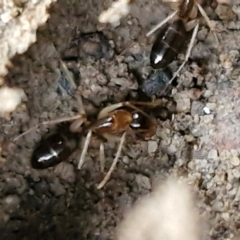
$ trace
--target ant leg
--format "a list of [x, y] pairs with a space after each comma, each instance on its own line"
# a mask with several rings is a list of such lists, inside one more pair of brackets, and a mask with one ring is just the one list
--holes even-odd
[[154, 101], [148, 102], [144, 102], [138, 101], [140, 102], [135, 101], [131, 101], [130, 103], [137, 106], [137, 105], [142, 106], [155, 107], [161, 105], [163, 103], [162, 99], [154, 99]]
[[132, 102], [122, 102], [123, 106], [125, 106], [130, 108], [136, 111], [140, 112], [145, 116], [149, 118], [150, 118], [150, 116], [144, 112], [144, 111], [139, 108], [135, 106], [134, 106]]
[[200, 4], [196, 3], [197, 6], [201, 14], [204, 18], [208, 25], [216, 40], [217, 46], [219, 46], [219, 42], [218, 38], [216, 34], [216, 28], [215, 30], [213, 23], [212, 25], [211, 21], [207, 15], [205, 11]]
[[98, 115], [98, 119], [103, 119], [107, 117], [109, 113], [121, 107], [125, 106], [133, 109], [134, 110], [141, 112], [144, 115], [148, 117], [150, 116], [143, 111], [134, 105], [147, 106], [152, 106], [152, 107], [160, 105], [163, 102], [159, 99], [154, 102], [140, 102], [130, 101], [117, 103], [106, 107], [100, 111]]
[[178, 11], [175, 11], [167, 17], [162, 21], [159, 23], [151, 30], [146, 34], [146, 37], [148, 37], [153, 33], [160, 28], [165, 24], [176, 15]]
[[79, 93], [75, 95], [75, 97], [77, 101], [78, 110], [79, 114], [84, 115], [86, 115], [84, 106], [82, 100], [82, 98], [80, 92]]
[[88, 148], [91, 138], [92, 134], [92, 131], [90, 130], [87, 135], [86, 138], [84, 145], [79, 161], [78, 165], [78, 169], [82, 169], [81, 168], [85, 160], [85, 158]]
[[107, 182], [110, 178], [112, 173], [115, 168], [119, 158], [122, 151], [123, 145], [125, 141], [126, 136], [126, 132], [124, 132], [121, 138], [117, 153], [109, 170], [104, 178], [97, 187], [97, 189], [101, 189]]
[[47, 125], [56, 124], [63, 122], [72, 121], [80, 118], [78, 117], [80, 116], [74, 116], [72, 117], [67, 117], [55, 120], [49, 121], [45, 121], [41, 123], [36, 125], [36, 126], [29, 129], [16, 137], [12, 139], [12, 141], [16, 141], [25, 135], [38, 128], [41, 126]]
[[60, 60], [60, 63], [62, 67], [62, 69], [65, 74], [67, 78], [67, 79], [70, 83], [74, 89], [77, 89], [77, 86], [73, 78], [73, 75], [72, 74], [68, 69], [66, 65], [63, 61]]
[[70, 129], [74, 132], [76, 132], [78, 128], [82, 125], [82, 123], [86, 121], [86, 117], [84, 108], [83, 106], [81, 97], [77, 97], [79, 109], [80, 114], [75, 116], [69, 117], [65, 117], [55, 120], [49, 121], [45, 121], [29, 129], [16, 137], [12, 139], [12, 141], [16, 141], [27, 134], [41, 126], [47, 125], [58, 124], [64, 122], [71, 121], [75, 121], [71, 124]]
[[181, 70], [184, 66], [188, 60], [188, 58], [189, 58], [193, 47], [194, 41], [197, 35], [199, 26], [199, 22], [197, 22], [197, 24], [194, 29], [191, 39], [190, 43], [188, 47], [187, 52], [185, 56], [185, 59], [178, 69], [174, 74], [173, 76], [161, 92], [165, 91], [167, 88], [178, 75]]
[[[70, 128], [73, 132], [76, 131], [77, 127], [79, 128], [85, 120], [86, 119], [84, 107], [82, 102], [81, 95], [79, 97], [79, 94], [76, 94], [77, 103], [78, 107], [79, 115], [71, 117], [66, 117], [55, 120], [49, 121], [45, 121], [41, 123], [36, 125], [36, 126], [31, 128], [14, 138], [13, 139], [12, 141], [16, 141], [25, 135], [38, 128], [43, 125], [44, 126], [45, 125], [56, 124], [69, 121], [75, 121], [71, 124]], [[73, 79], [71, 74], [67, 68], [66, 64], [64, 62], [60, 61], [60, 63], [65, 74], [66, 74], [67, 78], [76, 90], [77, 87]]]
[[70, 131], [74, 132], [78, 132], [82, 124], [87, 121], [86, 116], [85, 109], [82, 100], [81, 93], [77, 91], [77, 86], [74, 79], [73, 75], [68, 69], [66, 64], [62, 61], [60, 61], [61, 66], [63, 71], [65, 74], [67, 79], [70, 83], [72, 86], [76, 91], [73, 97], [76, 99], [78, 111], [79, 119], [73, 122], [70, 126]]
[[[152, 118], [142, 110], [140, 108], [136, 107], [134, 103], [137, 103], [135, 102], [122, 102], [123, 106], [126, 106], [133, 109], [134, 110], [140, 112], [145, 116], [149, 118]], [[138, 103], [138, 105], [143, 105], [148, 106], [152, 103], [148, 103], [140, 102], [143, 104]]]
[[105, 118], [108, 114], [109, 113], [113, 111], [118, 108], [122, 107], [123, 105], [123, 103], [121, 102], [119, 103], [113, 104], [104, 108], [100, 111], [98, 115], [98, 119], [100, 119]]
[[100, 166], [101, 172], [104, 172], [105, 160], [104, 145], [105, 144], [101, 143], [100, 146], [99, 159], [100, 157]]
[[70, 126], [70, 131], [75, 132], [77, 132], [82, 125], [83, 123], [87, 121], [87, 119], [84, 106], [82, 101], [81, 94], [79, 93], [75, 95], [76, 100], [77, 102], [78, 110], [79, 116], [78, 114], [78, 119], [73, 122]]
[[194, 29], [191, 39], [190, 43], [188, 47], [184, 62], [181, 65], [176, 72], [175, 72], [173, 77], [172, 78], [171, 80], [170, 78], [169, 85], [173, 80], [176, 76], [177, 76], [188, 60], [190, 56], [193, 46], [195, 40], [198, 32], [199, 26], [199, 22], [197, 22], [197, 24]]

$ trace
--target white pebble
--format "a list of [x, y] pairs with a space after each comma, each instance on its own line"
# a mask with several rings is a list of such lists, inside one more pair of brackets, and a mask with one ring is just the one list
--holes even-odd
[[223, 207], [223, 202], [219, 200], [217, 200], [217, 199], [213, 201], [212, 204], [212, 211], [221, 211]]
[[148, 153], [150, 154], [156, 152], [156, 151], [158, 147], [158, 145], [156, 141], [148, 141]]
[[190, 111], [191, 103], [189, 98], [186, 98], [182, 99], [178, 99], [177, 102], [177, 112], [186, 112]]
[[204, 107], [203, 110], [205, 114], [210, 114], [211, 112], [209, 108], [208, 107]]
[[208, 154], [208, 158], [211, 159], [216, 160], [218, 157], [218, 153], [216, 149], [211, 149]]
[[238, 157], [236, 156], [232, 156], [234, 157], [231, 157], [230, 161], [233, 166], [238, 166], [240, 163], [240, 161]]
[[232, 189], [233, 185], [229, 183], [227, 183], [226, 187], [226, 191], [227, 189], [228, 191]]
[[128, 156], [123, 156], [122, 160], [125, 164], [129, 164], [130, 160]]
[[26, 96], [23, 90], [19, 88], [10, 88], [6, 86], [0, 88], [0, 115], [5, 115], [10, 113], [14, 111], [24, 98], [25, 100], [26, 98]]
[[240, 171], [237, 169], [233, 169], [232, 172], [233, 176], [238, 179], [240, 178]]
[[228, 221], [230, 216], [229, 213], [225, 212], [223, 213], [222, 214], [222, 218], [226, 221]]
[[111, 26], [117, 27], [120, 23], [120, 19], [128, 14], [130, 10], [130, 5], [129, 7], [130, 0], [118, 0], [120, 1], [113, 2], [111, 7], [105, 11], [101, 12], [98, 19], [100, 23], [109, 23], [113, 25]]
[[234, 198], [235, 201], [240, 201], [240, 187], [239, 187], [237, 192], [235, 196], [235, 200]]

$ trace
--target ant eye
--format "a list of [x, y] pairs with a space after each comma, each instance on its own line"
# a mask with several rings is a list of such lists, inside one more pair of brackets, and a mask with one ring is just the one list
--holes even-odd
[[138, 119], [139, 118], [139, 114], [138, 113], [134, 113], [133, 115], [133, 119]]

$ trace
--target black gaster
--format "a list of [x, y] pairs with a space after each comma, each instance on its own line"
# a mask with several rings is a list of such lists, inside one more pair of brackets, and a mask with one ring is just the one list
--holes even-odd
[[31, 164], [33, 168], [38, 169], [43, 169], [47, 168], [52, 167], [67, 159], [73, 152], [76, 149], [78, 141], [78, 138], [76, 134], [70, 133], [66, 135], [60, 133], [56, 133], [52, 135], [51, 135], [47, 138], [42, 140], [39, 144], [38, 146], [33, 153], [31, 160]]
[[187, 38], [187, 32], [184, 25], [183, 20], [179, 19], [173, 22], [173, 23], [166, 26], [161, 29], [153, 45], [152, 50], [150, 56], [150, 61], [152, 68], [157, 69], [162, 69], [166, 67], [175, 59], [177, 55], [181, 52]]

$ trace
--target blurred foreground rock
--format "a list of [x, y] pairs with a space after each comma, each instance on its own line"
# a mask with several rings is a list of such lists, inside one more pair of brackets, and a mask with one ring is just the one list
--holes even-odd
[[160, 239], [177, 240], [187, 239], [195, 240], [202, 239], [204, 234], [203, 230], [203, 226], [200, 222], [200, 217], [196, 210], [195, 201], [191, 191], [187, 184], [173, 179], [169, 179], [159, 186], [151, 193], [138, 201], [125, 217], [121, 224], [117, 227], [115, 240], [130, 240], [132, 239], [145, 240], [149, 239], [154, 240]]
[[39, 26], [45, 23], [49, 16], [47, 10], [51, 3], [57, 0], [0, 0], [0, 86], [4, 84], [4, 76], [6, 76], [8, 72], [7, 66], [11, 66], [11, 61], [9, 60], [17, 54], [21, 54], [25, 52], [31, 44], [36, 41], [36, 32]]

